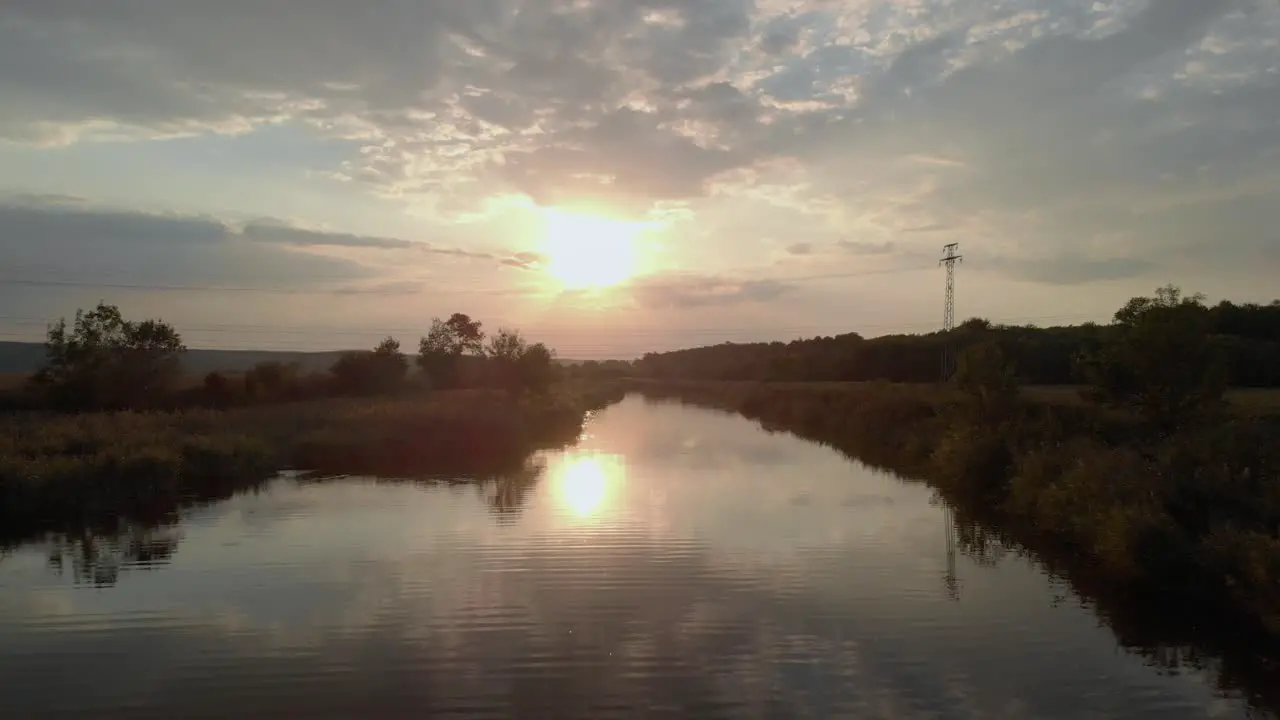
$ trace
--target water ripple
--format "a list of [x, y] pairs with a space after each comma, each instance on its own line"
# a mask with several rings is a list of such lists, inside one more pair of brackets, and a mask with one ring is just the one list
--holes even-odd
[[185, 515], [176, 528], [130, 528], [118, 537], [55, 538], [18, 549], [0, 565], [0, 678], [4, 678], [2, 717], [460, 717], [903, 718], [1242, 717], [1244, 702], [1218, 696], [1207, 673], [1192, 669], [1164, 675], [1118, 646], [1113, 635], [1061, 584], [1019, 558], [979, 563], [962, 554], [948, 562], [944, 514], [927, 489], [867, 470], [828, 450], [723, 414], [630, 400], [597, 416], [579, 448], [542, 457], [538, 478], [460, 488], [432, 482], [375, 482], [354, 478], [316, 483], [283, 478], [263, 490]]

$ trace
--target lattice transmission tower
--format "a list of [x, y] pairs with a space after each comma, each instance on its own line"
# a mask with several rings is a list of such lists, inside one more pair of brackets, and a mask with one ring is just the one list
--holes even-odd
[[[955, 368], [955, 357], [950, 334], [955, 325], [955, 273], [956, 265], [962, 263], [963, 258], [959, 253], [959, 243], [951, 243], [944, 246], [940, 264], [946, 268], [946, 279], [943, 326], [944, 336], [941, 364], [941, 382], [948, 382]], [[944, 510], [946, 543], [946, 569], [944, 581], [948, 597], [955, 602], [960, 600], [960, 585], [956, 567], [956, 533], [954, 511], [950, 504], [945, 504]]]
[[944, 246], [943, 251], [944, 255], [940, 262], [946, 269], [946, 283], [943, 328], [944, 333], [949, 333], [944, 342], [941, 366], [941, 381], [945, 382], [949, 380], [954, 369], [954, 355], [949, 334], [954, 329], [955, 319], [955, 266], [963, 261], [963, 256], [958, 254], [959, 243], [951, 243]]

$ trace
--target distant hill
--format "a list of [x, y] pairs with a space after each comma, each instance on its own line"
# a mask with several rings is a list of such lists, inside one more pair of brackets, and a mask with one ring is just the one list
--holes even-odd
[[[245, 371], [262, 362], [298, 363], [305, 372], [319, 372], [328, 370], [343, 351], [326, 351], [318, 352], [191, 349], [184, 354], [183, 361], [184, 371], [189, 374], [202, 375], [212, 371], [231, 372]], [[44, 359], [44, 348], [43, 343], [2, 341], [0, 345], [0, 374], [28, 374], [38, 370]], [[581, 364], [579, 360], [559, 359], [561, 365]]]
[[0, 374], [24, 374], [33, 372], [39, 368], [44, 358], [44, 348], [42, 344], [5, 341], [0, 341]]
[[[298, 363], [304, 371], [323, 371], [328, 369], [340, 355], [342, 351], [308, 352], [192, 349], [187, 351], [183, 357], [184, 371], [191, 374], [204, 374], [212, 371], [233, 372], [245, 371], [262, 362]], [[0, 342], [0, 374], [29, 373], [35, 372], [44, 361], [44, 347], [42, 343], [11, 342]]]

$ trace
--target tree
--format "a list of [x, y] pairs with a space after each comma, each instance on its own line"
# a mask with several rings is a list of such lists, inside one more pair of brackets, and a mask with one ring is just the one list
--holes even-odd
[[537, 394], [544, 393], [552, 383], [555, 374], [554, 353], [542, 343], [529, 344], [517, 330], [502, 328], [491, 339], [485, 350], [485, 355], [497, 384], [513, 395], [529, 392]]
[[522, 357], [528, 348], [526, 342], [518, 331], [502, 327], [491, 339], [484, 351], [495, 383], [513, 394], [518, 394], [521, 389], [520, 366]]
[[482, 355], [484, 335], [479, 321], [474, 321], [467, 314], [455, 313], [447, 320], [433, 319], [431, 328], [427, 335], [420, 340], [417, 365], [436, 388], [456, 387], [459, 381], [461, 360], [464, 355]]
[[33, 379], [36, 386], [58, 408], [73, 410], [98, 409], [140, 409], [154, 406], [167, 394], [180, 371], [180, 357], [186, 349], [174, 328], [160, 320], [126, 321], [117, 307], [101, 302], [90, 312], [78, 310], [71, 328], [63, 318], [49, 328], [45, 345], [46, 362]]
[[1019, 390], [1019, 381], [1014, 367], [998, 344], [989, 340], [967, 348], [957, 357], [957, 367], [951, 381], [971, 400], [983, 417], [994, 417], [1006, 413], [1016, 401]]
[[408, 369], [408, 362], [400, 351], [400, 344], [395, 338], [387, 337], [371, 351], [348, 352], [341, 355], [331, 368], [337, 391], [344, 394], [381, 394], [393, 392], [402, 386]]
[[988, 319], [977, 317], [973, 317], [960, 324], [957, 329], [963, 332], [977, 333], [989, 331], [993, 328], [993, 324]]
[[555, 380], [558, 368], [555, 362], [555, 352], [540, 342], [529, 346], [521, 356], [518, 365], [519, 369], [520, 385], [523, 391], [538, 395], [545, 394]]
[[231, 402], [233, 394], [230, 383], [225, 375], [216, 371], [211, 371], [204, 377], [203, 384], [205, 401], [217, 408], [226, 408]]
[[296, 392], [301, 368], [297, 363], [283, 363], [276, 361], [265, 361], [257, 364], [246, 373], [243, 380], [246, 394], [253, 400], [277, 400]]
[[1221, 405], [1225, 386], [1225, 376], [1210, 337], [1210, 315], [1201, 295], [1183, 296], [1178, 288], [1171, 285], [1156, 290], [1155, 297], [1134, 297], [1115, 314], [1110, 336], [1095, 353], [1085, 358], [1083, 365], [1086, 377], [1093, 387], [1090, 397], [1102, 403], [1134, 410], [1153, 428], [1167, 434], [1203, 418]]

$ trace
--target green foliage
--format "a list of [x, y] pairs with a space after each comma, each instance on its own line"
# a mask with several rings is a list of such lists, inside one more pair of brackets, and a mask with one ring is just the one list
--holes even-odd
[[930, 459], [934, 477], [940, 484], [950, 489], [969, 493], [977, 497], [990, 498], [1002, 497], [1007, 487], [1009, 471], [1013, 461], [1013, 450], [1011, 446], [1011, 429], [1004, 425], [993, 425], [970, 421], [949, 424], [935, 444]]
[[392, 393], [402, 388], [408, 369], [408, 361], [400, 351], [400, 342], [388, 336], [371, 351], [345, 353], [335, 362], [330, 371], [333, 377], [335, 393], [342, 395], [367, 395]]
[[1184, 297], [1176, 287], [1168, 286], [1159, 289], [1154, 297], [1135, 297], [1115, 314], [1114, 329], [1107, 342], [1083, 362], [1086, 379], [1094, 386], [1092, 397], [1102, 403], [1136, 412], [1153, 428], [1166, 434], [1207, 418], [1222, 406], [1225, 381], [1223, 367], [1210, 340], [1210, 315], [1200, 295]]
[[967, 348], [960, 353], [952, 380], [953, 384], [968, 398], [981, 416], [996, 416], [1007, 414], [1017, 401], [1019, 390], [1019, 381], [1016, 370], [999, 345], [991, 340]]
[[46, 363], [33, 379], [36, 388], [54, 407], [71, 410], [144, 408], [155, 406], [169, 391], [180, 370], [180, 357], [185, 348], [173, 327], [158, 320], [126, 321], [115, 306], [100, 303], [90, 312], [77, 311], [73, 325], [69, 328], [64, 318], [48, 329], [46, 344]]
[[422, 372], [428, 377], [433, 387], [444, 389], [458, 387], [460, 380], [463, 356], [479, 356], [483, 354], [484, 333], [480, 322], [472, 320], [467, 314], [455, 313], [446, 320], [435, 318], [427, 335], [420, 340], [417, 363]]

